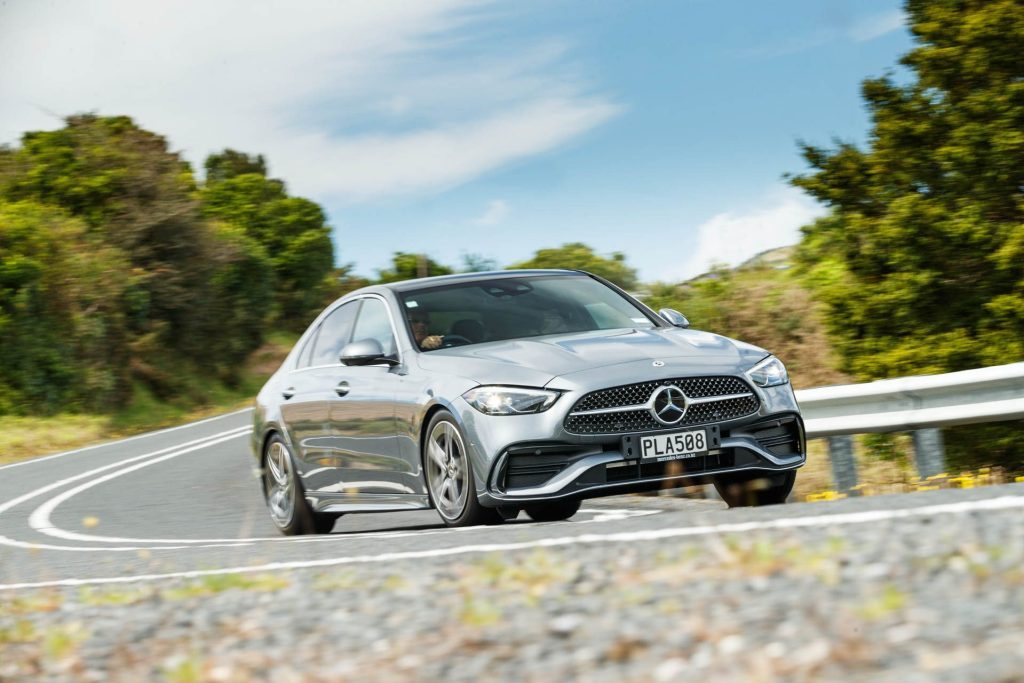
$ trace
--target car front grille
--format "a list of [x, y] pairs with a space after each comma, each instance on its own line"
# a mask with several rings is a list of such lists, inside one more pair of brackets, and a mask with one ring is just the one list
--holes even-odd
[[[670, 430], [690, 426], [739, 418], [755, 413], [760, 404], [751, 387], [744, 380], [730, 376], [711, 376], [706, 377], [672, 378], [618, 386], [591, 392], [583, 396], [574, 405], [564, 423], [566, 431], [576, 434], [615, 434], [646, 431]], [[681, 389], [687, 398], [687, 407], [683, 418], [674, 424], [666, 425], [656, 419], [649, 408], [651, 398], [659, 387], [673, 385]]]

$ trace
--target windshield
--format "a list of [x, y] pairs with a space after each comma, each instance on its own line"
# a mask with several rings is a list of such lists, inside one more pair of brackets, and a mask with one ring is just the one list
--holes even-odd
[[421, 350], [428, 351], [440, 348], [553, 334], [629, 328], [646, 330], [656, 326], [649, 315], [611, 288], [589, 277], [556, 275], [486, 280], [454, 284], [402, 293], [400, 297], [411, 332]]

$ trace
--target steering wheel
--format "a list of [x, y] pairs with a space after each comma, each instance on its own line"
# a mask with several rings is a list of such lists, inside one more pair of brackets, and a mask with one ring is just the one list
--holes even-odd
[[474, 342], [463, 336], [454, 334], [443, 335], [443, 340], [440, 348], [446, 348], [470, 344]]

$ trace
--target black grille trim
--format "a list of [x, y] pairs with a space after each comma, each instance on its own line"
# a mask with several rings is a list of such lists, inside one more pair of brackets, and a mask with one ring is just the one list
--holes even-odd
[[[669, 378], [618, 386], [587, 393], [575, 403], [563, 424], [567, 432], [577, 434], [618, 434], [646, 431], [661, 431], [740, 418], [755, 413], [759, 407], [759, 402], [751, 386], [742, 379], [732, 376], [708, 376], [704, 377]], [[691, 399], [708, 399], [717, 396], [730, 396], [726, 399], [690, 404], [684, 417], [679, 423], [667, 426], [656, 420], [647, 408], [633, 410], [579, 415], [574, 413], [599, 410], [606, 410], [647, 403], [656, 389], [667, 385], [676, 385]], [[736, 394], [749, 394], [740, 398]]]
[[752, 437], [764, 448], [776, 456], [785, 457], [803, 454], [803, 444], [801, 438], [801, 430], [797, 417], [787, 416], [747, 425], [731, 430], [730, 435]]
[[602, 448], [586, 445], [552, 442], [541, 443], [521, 443], [507, 448], [504, 455], [504, 464], [501, 479], [501, 488], [506, 491], [542, 485], [558, 474], [578, 458], [591, 453], [600, 452]]

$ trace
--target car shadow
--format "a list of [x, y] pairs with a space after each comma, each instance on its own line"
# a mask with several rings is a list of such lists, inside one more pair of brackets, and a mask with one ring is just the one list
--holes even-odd
[[[397, 524], [378, 524], [365, 519], [357, 519], [356, 513], [339, 519], [330, 535], [335, 536], [350, 536], [357, 537], [363, 535], [392, 532], [406, 532], [444, 530], [449, 529], [443, 522], [429, 523]], [[534, 525], [538, 523], [523, 516], [514, 520], [508, 520], [501, 525], [496, 525], [494, 529], [503, 526]], [[346, 528], [346, 523], [360, 525], [356, 528]], [[357, 516], [370, 518], [378, 516], [373, 514]]]

